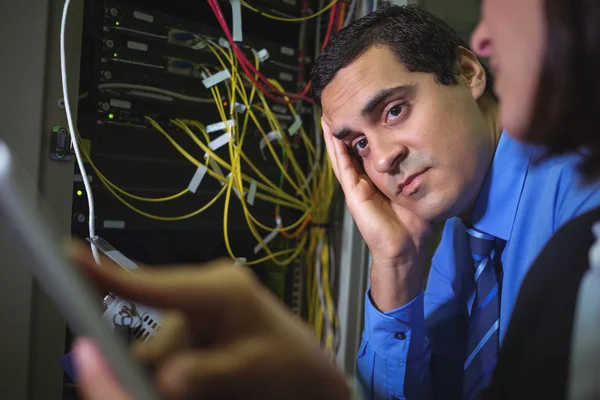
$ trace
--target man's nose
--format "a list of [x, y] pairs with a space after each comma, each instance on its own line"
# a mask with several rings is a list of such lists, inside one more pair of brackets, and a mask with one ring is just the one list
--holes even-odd
[[375, 171], [382, 173], [396, 173], [399, 168], [400, 164], [407, 154], [407, 148], [403, 145], [399, 143], [394, 143], [380, 142], [372, 144], [371, 150], [374, 154], [375, 165], [374, 166]]

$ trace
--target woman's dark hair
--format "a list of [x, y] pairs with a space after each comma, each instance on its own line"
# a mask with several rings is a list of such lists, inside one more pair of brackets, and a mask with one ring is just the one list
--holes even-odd
[[526, 140], [546, 146], [551, 155], [580, 151], [584, 158], [580, 168], [583, 173], [589, 179], [600, 177], [600, 0], [545, 0], [545, 9], [547, 29], [546, 37], [547, 41], [533, 112]]
[[[411, 72], [419, 72], [432, 73], [440, 84], [446, 85], [457, 84], [460, 71], [457, 65], [459, 47], [469, 48], [448, 24], [416, 5], [396, 6], [392, 5], [379, 9], [349, 25], [332, 38], [317, 59], [311, 73], [311, 94], [314, 100], [320, 104], [322, 92], [340, 70], [348, 65], [374, 46], [387, 46], [393, 51], [400, 62]], [[484, 66], [487, 79], [486, 90], [493, 96], [493, 78], [488, 69]]]

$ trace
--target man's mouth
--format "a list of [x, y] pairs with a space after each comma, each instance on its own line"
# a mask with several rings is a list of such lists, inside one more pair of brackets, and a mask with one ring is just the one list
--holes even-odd
[[397, 188], [399, 193], [405, 196], [409, 196], [415, 193], [418, 189], [421, 183], [422, 179], [422, 175], [430, 169], [428, 168], [421, 171], [407, 176], [403, 181], [398, 184]]

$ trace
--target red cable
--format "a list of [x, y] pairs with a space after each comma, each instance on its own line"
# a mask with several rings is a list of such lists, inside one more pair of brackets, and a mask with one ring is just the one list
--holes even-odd
[[[333, 29], [335, 19], [336, 9], [339, 3], [335, 3], [332, 7], [330, 11], [329, 21], [328, 22], [328, 26], [324, 40], [321, 49], [322, 52], [328, 43]], [[307, 95], [309, 91], [311, 86], [311, 82], [310, 81], [300, 94], [303, 96]]]
[[328, 27], [326, 33], [321, 50], [322, 51], [323, 51], [329, 41], [331, 34], [332, 33], [335, 20], [335, 16], [338, 4], [338, 2], [331, 7], [330, 14], [328, 23]]
[[[302, 95], [288, 93], [279, 91], [275, 86], [270, 83], [266, 77], [255, 68], [242, 52], [234, 41], [228, 27], [224, 17], [216, 0], [208, 0], [208, 2], [216, 16], [232, 49], [236, 54], [241, 63], [242, 68], [252, 83], [268, 97], [274, 101], [283, 104], [288, 104], [293, 103], [299, 100], [303, 100], [312, 103], [314, 102], [310, 99]], [[266, 89], [258, 82], [254, 79], [252, 75], [257, 75], [272, 90], [276, 91], [281, 96], [289, 97], [291, 99], [296, 99], [293, 101], [288, 101], [278, 98]]]

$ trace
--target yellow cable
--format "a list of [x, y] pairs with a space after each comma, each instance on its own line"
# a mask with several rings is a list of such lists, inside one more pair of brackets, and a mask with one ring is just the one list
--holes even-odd
[[[124, 190], [113, 183], [107, 178], [103, 175], [92, 161], [89, 155], [80, 140], [79, 141], [81, 151], [84, 155], [87, 161], [90, 165], [98, 177], [105, 180], [107, 185], [111, 186], [115, 190], [123, 195], [139, 201], [146, 202], [154, 202], [154, 203], [170, 201], [181, 197], [189, 192], [187, 188], [178, 193], [170, 196], [158, 198], [149, 198], [135, 195]], [[77, 133], [79, 139], [81, 140], [81, 136]]]
[[[195, 136], [183, 122], [179, 120], [171, 120], [171, 122], [185, 131], [196, 143], [200, 148], [225, 169], [231, 171], [232, 167], [221, 158], [214, 153], [210, 148], [199, 141], [194, 140]], [[295, 208], [305, 210], [306, 206], [302, 203], [292, 196], [282, 191], [278, 188], [271, 188], [257, 181], [257, 187], [276, 196], [278, 196], [285, 200], [287, 204], [296, 204]], [[168, 139], [187, 159], [195, 165], [199, 167], [199, 162], [193, 157], [179, 146], [155, 121], [148, 117], [146, 117], [154, 127]], [[246, 182], [251, 183], [253, 179], [245, 175], [241, 176]], [[256, 197], [264, 198], [260, 196], [258, 192]], [[225, 177], [220, 181], [225, 182]]]
[[258, 13], [262, 16], [271, 19], [283, 22], [300, 22], [312, 19], [324, 13], [336, 4], [338, 0], [334, 0], [322, 9], [310, 15], [302, 17], [282, 17], [266, 13], [261, 11], [255, 7], [249, 4], [245, 1], [241, 0], [241, 4], [252, 11]]

